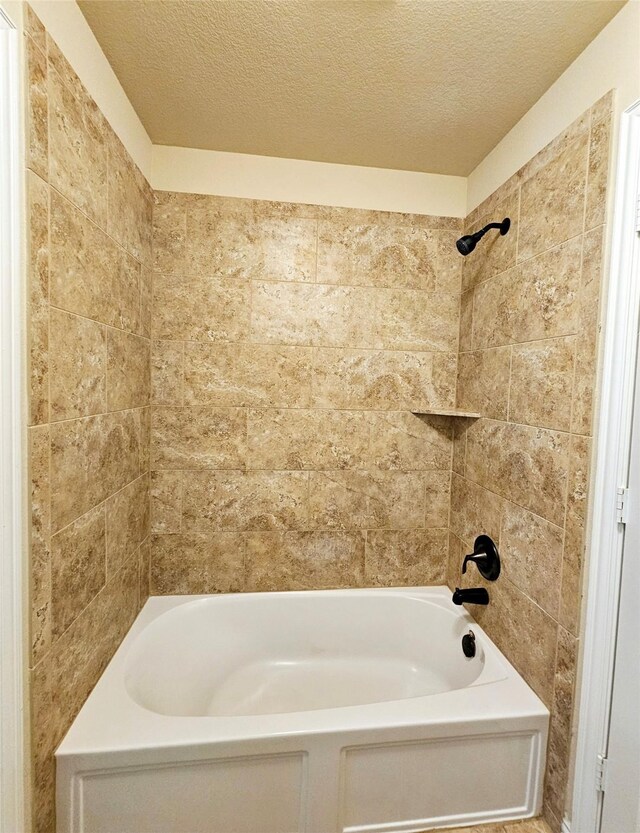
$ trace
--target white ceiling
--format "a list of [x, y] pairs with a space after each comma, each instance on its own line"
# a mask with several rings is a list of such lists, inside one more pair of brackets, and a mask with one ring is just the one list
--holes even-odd
[[154, 143], [243, 153], [467, 176], [619, 10], [625, 0], [79, 0], [80, 7]]

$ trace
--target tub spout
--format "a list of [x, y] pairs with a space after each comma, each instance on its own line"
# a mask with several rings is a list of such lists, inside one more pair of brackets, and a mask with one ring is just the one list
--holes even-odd
[[452, 599], [453, 603], [457, 605], [461, 605], [465, 603], [484, 605], [489, 604], [489, 596], [488, 591], [484, 588], [476, 588], [464, 589], [456, 588], [453, 594]]

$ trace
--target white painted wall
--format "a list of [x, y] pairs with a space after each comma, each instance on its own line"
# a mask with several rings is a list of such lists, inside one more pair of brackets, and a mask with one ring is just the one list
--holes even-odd
[[464, 217], [466, 210], [466, 178], [407, 171], [355, 166], [253, 155], [153, 145], [152, 184], [155, 189], [271, 200], [449, 216]]
[[468, 192], [467, 213], [478, 205], [573, 121], [609, 90], [616, 89], [615, 105], [614, 148], [621, 113], [640, 97], [640, 0], [630, 0], [535, 104], [485, 158], [468, 177]]

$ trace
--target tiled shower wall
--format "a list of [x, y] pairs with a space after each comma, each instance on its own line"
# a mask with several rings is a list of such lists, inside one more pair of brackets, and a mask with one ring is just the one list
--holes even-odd
[[414, 416], [410, 410], [454, 405], [462, 261], [454, 248], [462, 221], [447, 218], [405, 215], [171, 193], [155, 193], [152, 337], [151, 589], [153, 593], [193, 593], [443, 582], [447, 556], [452, 442], [452, 422], [447, 418]]
[[451, 586], [483, 583], [474, 569], [461, 579], [460, 563], [478, 531], [488, 532], [498, 545], [504, 569], [500, 580], [489, 586], [491, 604], [471, 611], [552, 712], [545, 791], [545, 816], [557, 831], [564, 813], [571, 744], [572, 709], [577, 653], [596, 370], [612, 94], [607, 95], [548, 146], [466, 219], [468, 229], [509, 216], [513, 227], [507, 236], [487, 239], [464, 261], [457, 399], [459, 407], [483, 413], [484, 418], [458, 425], [454, 447], [450, 525], [452, 533], [448, 579]]
[[29, 463], [31, 486], [31, 699], [34, 829], [40, 833], [54, 830], [54, 751], [148, 594], [148, 474], [150, 278], [152, 195], [149, 187], [43, 26], [27, 6], [25, 43], [27, 92], [28, 293]]

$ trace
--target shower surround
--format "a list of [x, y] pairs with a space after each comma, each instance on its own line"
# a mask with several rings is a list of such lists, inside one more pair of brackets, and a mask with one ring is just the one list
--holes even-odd
[[[492, 638], [552, 711], [545, 811], [556, 830], [563, 812], [569, 758], [597, 348], [611, 97], [604, 98], [464, 220], [152, 191], [58, 49], [27, 6], [29, 310], [29, 425], [32, 639], [31, 674], [34, 830], [53, 831], [53, 752], [147, 597], [149, 575], [153, 594], [428, 584], [481, 584], [472, 570], [461, 580], [460, 559], [478, 531], [489, 533], [499, 543], [504, 569], [488, 608], [472, 610]], [[488, 236], [466, 260], [457, 254], [454, 241], [462, 232], [506, 216], [514, 223], [507, 237]], [[484, 414], [477, 422], [411, 412], [456, 406]]]

